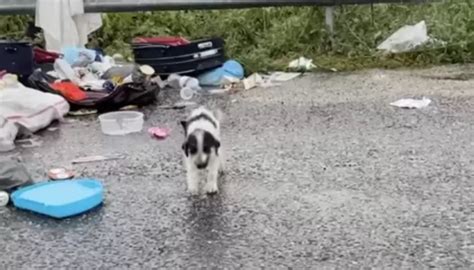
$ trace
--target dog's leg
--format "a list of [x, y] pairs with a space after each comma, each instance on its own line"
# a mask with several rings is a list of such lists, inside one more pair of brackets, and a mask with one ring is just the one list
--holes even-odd
[[218, 171], [220, 175], [224, 175], [226, 171], [226, 163], [224, 158], [223, 157], [219, 160], [219, 164]]
[[205, 192], [209, 194], [213, 194], [218, 192], [218, 182], [219, 164], [218, 160], [215, 160], [209, 164], [208, 172], [207, 177], [207, 182], [205, 186]]
[[218, 169], [220, 175], [224, 175], [226, 171], [226, 155], [225, 150], [221, 149], [218, 160], [219, 164]]
[[199, 176], [197, 170], [194, 168], [192, 163], [188, 161], [186, 161], [187, 187], [188, 192], [192, 194], [193, 195], [198, 195], [199, 191]]

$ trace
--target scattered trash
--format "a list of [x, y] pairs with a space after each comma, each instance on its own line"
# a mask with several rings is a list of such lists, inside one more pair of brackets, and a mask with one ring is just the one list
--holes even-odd
[[418, 109], [426, 107], [431, 103], [431, 100], [425, 97], [424, 96], [421, 100], [419, 99], [401, 99], [397, 101], [390, 103], [390, 105], [402, 108], [413, 109]]
[[157, 108], [164, 109], [183, 109], [187, 107], [196, 106], [197, 104], [196, 102], [186, 101], [181, 101], [171, 105], [162, 105]]
[[152, 127], [148, 129], [148, 133], [152, 136], [158, 139], [164, 139], [170, 135], [171, 131], [171, 129], [167, 128]]
[[73, 111], [68, 112], [68, 115], [73, 116], [82, 116], [93, 115], [98, 113], [98, 111], [93, 109], [79, 109], [81, 110]]
[[[66, 81], [62, 81], [58, 82], [54, 82], [49, 86], [58, 92], [67, 99], [73, 101], [79, 101], [83, 100], [87, 98], [87, 96], [86, 92], [82, 90], [79, 86], [72, 82]], [[103, 83], [100, 83], [99, 89], [103, 89], [102, 88]], [[90, 87], [90, 89], [95, 89], [92, 87]], [[80, 86], [84, 87], [83, 85]]]
[[63, 123], [66, 124], [73, 124], [78, 122], [78, 120], [76, 119], [67, 118], [63, 120]]
[[195, 78], [187, 76], [181, 76], [177, 74], [170, 74], [167, 80], [168, 85], [175, 89], [180, 89], [180, 97], [184, 100], [191, 100], [196, 92], [201, 90], [201, 88], [199, 84], [199, 80]]
[[317, 66], [313, 64], [313, 60], [304, 57], [300, 57], [299, 59], [294, 60], [290, 62], [288, 67], [291, 69], [303, 72], [305, 71], [309, 71], [316, 67]]
[[64, 61], [65, 61], [70, 65], [73, 67], [77, 66], [82, 67], [84, 67], [94, 62], [97, 57], [97, 53], [96, 51], [84, 48], [76, 47], [66, 47], [61, 50], [61, 52], [63, 56]]
[[180, 91], [180, 95], [181, 99], [185, 100], [189, 100], [192, 99], [196, 91], [194, 89], [187, 87], [182, 87]]
[[30, 175], [24, 165], [20, 162], [12, 159], [6, 160], [0, 160], [0, 190], [7, 191], [19, 187], [28, 185], [33, 183], [32, 179]]
[[42, 146], [43, 143], [40, 137], [34, 137], [22, 139], [19, 139], [14, 142], [18, 143], [22, 148], [31, 148], [38, 147]]
[[18, 127], [13, 122], [9, 121], [2, 116], [0, 114], [0, 152], [6, 152], [11, 151], [15, 149], [15, 146], [14, 141], [18, 133]]
[[379, 45], [377, 49], [385, 51], [391, 53], [396, 53], [407, 52], [430, 41], [430, 39], [427, 33], [427, 29], [425, 21], [421, 21], [415, 25], [406, 25], [399, 29]]
[[238, 62], [234, 60], [227, 60], [223, 65], [223, 66], [207, 72], [198, 76], [199, 83], [203, 86], [220, 86], [227, 85], [230, 83], [240, 82], [239, 81], [244, 78], [244, 69], [242, 65]]
[[47, 130], [51, 132], [53, 132], [59, 130], [59, 128], [57, 127], [49, 127]]
[[120, 159], [123, 157], [115, 156], [107, 156], [98, 155], [94, 156], [89, 156], [78, 158], [70, 162], [73, 164], [89, 163], [96, 162], [105, 161], [116, 160]]
[[271, 81], [282, 82], [284, 82], [292, 80], [301, 75], [301, 73], [291, 72], [275, 72], [270, 75]]
[[116, 81], [117, 83], [121, 81], [125, 78], [129, 76], [134, 70], [136, 68], [134, 64], [126, 64], [128, 65], [113, 66], [105, 71], [104, 72], [101, 77], [102, 79]]
[[221, 87], [226, 87], [231, 86], [235, 84], [237, 84], [241, 82], [241, 79], [237, 78], [238, 77], [224, 76], [221, 81]]
[[77, 180], [71, 180], [48, 182], [43, 182], [19, 189], [12, 193], [11, 198], [15, 207], [46, 215], [55, 218], [65, 218], [83, 213], [99, 205], [103, 202], [103, 187], [102, 183], [94, 179], [79, 179]]
[[66, 60], [58, 58], [55, 62], [54, 65], [54, 70], [55, 70], [58, 77], [62, 80], [68, 80], [75, 84], [76, 86], [82, 83], [81, 82], [80, 78], [76, 75], [76, 73], [69, 63]]
[[261, 75], [257, 73], [255, 73], [251, 75], [243, 80], [244, 89], [247, 90], [254, 88], [262, 84], [264, 81]]
[[231, 88], [226, 88], [224, 89], [213, 89], [207, 90], [207, 93], [211, 95], [222, 94], [224, 94], [229, 92]]
[[128, 110], [134, 110], [138, 109], [138, 106], [134, 105], [130, 105], [120, 108], [121, 111]]
[[[242, 81], [243, 83], [244, 89], [247, 90], [257, 87], [269, 88], [270, 87], [279, 86], [280, 84], [281, 83], [276, 83], [274, 82], [278, 80], [274, 80], [274, 75], [263, 75], [263, 76], [257, 73], [254, 73], [247, 78]], [[286, 79], [284, 75], [279, 78], [277, 73], [277, 79], [285, 80], [292, 76], [285, 76], [287, 77]]]
[[8, 205], [9, 199], [9, 195], [8, 193], [4, 191], [0, 191], [0, 207]]
[[142, 106], [150, 104], [157, 100], [161, 85], [156, 82], [152, 76], [155, 72], [153, 68], [147, 65], [140, 66], [133, 64], [117, 65], [111, 56], [103, 56], [84, 67], [73, 67], [68, 62], [63, 59], [56, 59], [54, 66], [55, 71], [46, 72], [39, 69], [35, 70], [29, 77], [29, 81], [32, 86], [45, 92], [58, 94], [65, 98], [72, 106], [73, 111], [80, 109], [96, 109], [102, 112], [114, 111], [131, 104]]
[[151, 66], [147, 65], [142, 65], [140, 66], [136, 66], [136, 67], [132, 72], [130, 79], [125, 78], [123, 83], [128, 83], [132, 82], [135, 84], [139, 85], [143, 85], [146, 81], [150, 81], [152, 76], [155, 72], [155, 71]]
[[55, 169], [50, 169], [47, 174], [50, 180], [63, 180], [72, 179], [74, 176], [74, 172], [70, 170], [63, 168], [53, 168]]
[[134, 111], [120, 111], [118, 112], [113, 112], [100, 115], [99, 118], [100, 123], [102, 132], [107, 135], [124, 135], [132, 133], [140, 132], [142, 130], [144, 122], [144, 117], [143, 113]]

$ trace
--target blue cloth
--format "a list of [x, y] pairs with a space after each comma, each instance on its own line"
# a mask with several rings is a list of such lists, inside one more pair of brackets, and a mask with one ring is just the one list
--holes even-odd
[[244, 79], [244, 69], [242, 65], [238, 62], [234, 60], [227, 60], [223, 65], [223, 66], [207, 72], [197, 77], [201, 86], [217, 86], [221, 85], [222, 80], [225, 76], [238, 78], [239, 79]]
[[92, 63], [96, 58], [97, 56], [97, 52], [93, 50], [83, 48], [79, 48], [72, 47], [68, 48], [65, 48], [62, 50], [63, 58], [66, 61], [71, 65], [73, 65], [79, 60], [79, 56], [82, 54], [86, 55], [88, 59], [90, 59]]

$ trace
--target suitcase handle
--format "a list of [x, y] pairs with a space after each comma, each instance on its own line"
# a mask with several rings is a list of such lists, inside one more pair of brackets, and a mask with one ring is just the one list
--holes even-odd
[[13, 47], [5, 47], [4, 50], [9, 53], [15, 53], [19, 50], [17, 48]]

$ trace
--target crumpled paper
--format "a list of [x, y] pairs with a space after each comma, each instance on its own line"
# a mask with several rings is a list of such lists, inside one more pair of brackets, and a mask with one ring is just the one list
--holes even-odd
[[405, 99], [401, 99], [394, 102], [390, 103], [390, 105], [395, 106], [400, 108], [415, 109], [420, 109], [428, 106], [431, 102], [431, 100], [425, 97], [421, 98], [423, 99], [410, 99], [412, 98]]

